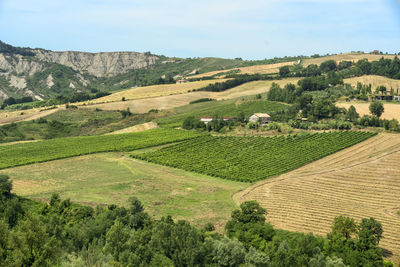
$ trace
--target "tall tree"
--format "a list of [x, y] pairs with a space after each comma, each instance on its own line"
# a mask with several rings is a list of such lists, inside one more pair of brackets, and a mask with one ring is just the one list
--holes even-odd
[[374, 115], [379, 118], [380, 116], [381, 118], [381, 116], [384, 111], [384, 107], [382, 103], [380, 102], [373, 102], [372, 104], [371, 102], [369, 109], [372, 115]]

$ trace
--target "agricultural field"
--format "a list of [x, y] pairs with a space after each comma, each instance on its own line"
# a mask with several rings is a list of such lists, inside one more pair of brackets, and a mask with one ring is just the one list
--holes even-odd
[[382, 57], [390, 59], [394, 59], [395, 55], [381, 55], [375, 54], [355, 53], [343, 53], [345, 54], [334, 55], [315, 58], [304, 59], [302, 62], [302, 66], [307, 66], [311, 64], [315, 64], [319, 65], [325, 61], [329, 60], [333, 60], [337, 62], [344, 61], [351, 61], [356, 62], [359, 60], [363, 59], [367, 59], [370, 61], [376, 61], [382, 58]]
[[250, 200], [257, 200], [268, 212], [267, 220], [279, 229], [324, 235], [329, 232], [334, 217], [341, 215], [357, 219], [373, 217], [381, 223], [384, 231], [380, 245], [384, 250], [385, 256], [396, 262], [400, 261], [400, 217], [398, 213], [400, 209], [400, 181], [399, 177], [400, 171], [400, 135], [383, 133], [371, 138], [361, 143], [312, 163], [296, 170], [268, 180], [262, 181], [235, 195], [234, 199], [238, 202]]
[[128, 134], [108, 135], [77, 137], [60, 138], [35, 142], [10, 145], [0, 147], [0, 169], [23, 165], [82, 155], [102, 152], [121, 151], [127, 151], [149, 147], [186, 140], [200, 136], [201, 134], [194, 132], [182, 130], [168, 129], [155, 129], [148, 131]]
[[170, 124], [176, 124], [181, 125], [182, 123], [187, 117], [192, 116], [198, 118], [202, 116], [237, 117], [242, 113], [247, 117], [256, 112], [272, 113], [286, 109], [288, 105], [276, 102], [267, 101], [262, 99], [254, 100], [254, 97], [250, 98], [243, 98], [241, 99], [233, 99], [217, 101], [212, 101], [193, 104], [180, 107], [173, 110], [173, 114], [166, 117], [157, 119], [156, 122], [161, 125]]
[[180, 84], [168, 84], [156, 85], [141, 87], [134, 88], [114, 93], [108, 96], [103, 97], [86, 102], [84, 103], [91, 104], [120, 101], [123, 97], [127, 100], [131, 100], [138, 99], [155, 97], [172, 95], [186, 93], [196, 89], [198, 89], [217, 82], [223, 82], [227, 79], [217, 79], [219, 80], [214, 80], [198, 81]]
[[369, 85], [370, 83], [372, 87], [372, 91], [375, 91], [376, 88], [381, 85], [386, 87], [389, 91], [393, 88], [393, 89], [396, 94], [398, 89], [400, 93], [400, 80], [392, 79], [386, 77], [375, 75], [366, 75], [364, 76], [356, 77], [345, 79], [344, 78], [344, 83], [346, 83], [350, 84], [355, 87], [356, 87], [358, 82], [362, 84]]
[[49, 115], [59, 110], [59, 108], [50, 109], [46, 110], [43, 108], [36, 108], [32, 109], [16, 111], [0, 111], [0, 125], [2, 125], [19, 122], [20, 121], [26, 121], [38, 119]]
[[234, 193], [244, 189], [247, 185], [243, 183], [224, 180], [135, 160], [120, 153], [100, 153], [102, 154], [89, 155], [12, 168], [0, 171], [0, 173], [9, 175], [13, 181], [13, 192], [21, 196], [40, 201], [48, 201], [53, 193], [58, 193], [63, 199], [68, 198], [75, 202], [91, 206], [113, 204], [120, 206], [125, 206], [129, 197], [134, 196], [138, 197], [145, 206], [148, 213], [156, 218], [163, 216], [171, 215], [176, 220], [183, 219], [188, 220], [195, 225], [202, 226], [208, 222], [214, 223], [218, 229], [222, 229], [231, 212], [236, 206], [231, 197]]
[[293, 61], [291, 62], [286, 62], [273, 64], [259, 65], [244, 67], [236, 68], [221, 70], [214, 71], [200, 74], [191, 76], [188, 77], [191, 78], [198, 78], [216, 76], [222, 76], [228, 73], [232, 72], [236, 72], [239, 74], [268, 74], [279, 73], [279, 68], [283, 66], [291, 66], [297, 63], [298, 62]]
[[133, 157], [155, 163], [235, 181], [252, 182], [268, 178], [297, 168], [370, 138], [375, 133], [365, 132], [335, 132], [286, 136], [264, 137], [222, 137], [204, 136], [162, 148], [156, 151], [141, 153], [134, 153]]
[[[381, 118], [390, 120], [392, 119], [396, 119], [400, 122], [400, 104], [390, 103], [383, 102], [384, 108], [384, 112], [381, 117]], [[356, 111], [361, 115], [359, 116], [367, 115], [371, 115], [370, 110], [369, 112], [369, 107], [371, 103], [361, 102], [344, 102], [342, 103], [337, 103], [338, 108], [339, 107], [343, 107], [347, 109], [352, 105], [356, 108]]]

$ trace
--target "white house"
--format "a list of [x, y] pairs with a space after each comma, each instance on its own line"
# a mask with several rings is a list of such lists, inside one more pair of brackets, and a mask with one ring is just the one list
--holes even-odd
[[263, 113], [256, 113], [249, 117], [249, 121], [252, 122], [260, 122], [262, 124], [268, 124], [271, 120], [271, 116], [269, 114]]
[[203, 123], [207, 124], [213, 120], [215, 118], [211, 117], [200, 117], [200, 121], [205, 122]]

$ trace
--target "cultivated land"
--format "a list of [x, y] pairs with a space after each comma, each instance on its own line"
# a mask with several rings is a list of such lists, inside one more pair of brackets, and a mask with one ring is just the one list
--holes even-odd
[[268, 74], [279, 73], [279, 68], [283, 66], [291, 66], [298, 62], [284, 62], [282, 63], [271, 64], [263, 65], [258, 65], [245, 67], [228, 69], [224, 70], [214, 71], [200, 74], [191, 76], [188, 77], [191, 78], [195, 78], [210, 77], [215, 75], [218, 76], [222, 76], [230, 72], [236, 72], [240, 74]]
[[258, 200], [262, 206], [268, 210], [267, 220], [278, 228], [292, 231], [307, 232], [324, 235], [329, 232], [334, 217], [340, 215], [349, 216], [357, 219], [373, 217], [382, 223], [384, 233], [380, 245], [385, 251], [385, 255], [395, 261], [399, 261], [400, 253], [400, 217], [397, 213], [400, 209], [400, 167], [398, 163], [400, 159], [400, 135], [390, 134], [380, 134], [364, 142], [278, 177], [260, 182], [234, 196], [235, 201], [242, 202], [248, 200]]
[[[383, 102], [384, 108], [384, 112], [381, 117], [382, 118], [391, 120], [392, 119], [396, 119], [400, 122], [400, 104], [391, 103], [387, 103]], [[371, 103], [367, 103], [363, 102], [362, 103], [358, 102], [346, 102], [342, 103], [337, 103], [337, 106], [346, 108], [347, 110], [352, 104], [356, 109], [356, 111], [361, 115], [359, 116], [367, 115], [371, 115], [370, 110], [369, 112], [369, 107]]]
[[354, 53], [345, 53], [343, 54], [335, 55], [316, 58], [304, 59], [302, 62], [302, 66], [307, 66], [311, 64], [315, 64], [319, 65], [325, 61], [329, 60], [333, 60], [337, 62], [344, 61], [351, 61], [356, 62], [359, 60], [363, 59], [367, 59], [370, 61], [376, 61], [382, 58], [394, 59], [395, 55], [378, 55], [374, 54]]
[[220, 79], [218, 80], [214, 80], [198, 81], [179, 84], [172, 84], [154, 85], [150, 86], [140, 87], [129, 89], [115, 93], [111, 94], [111, 95], [88, 101], [89, 104], [96, 103], [100, 103], [120, 101], [123, 97], [127, 100], [139, 99], [146, 98], [163, 96], [179, 94], [184, 93], [207, 86], [207, 85], [216, 83], [217, 82], [223, 82], [227, 79]]
[[13, 168], [0, 171], [1, 174], [8, 174], [13, 180], [14, 193], [33, 199], [43, 201], [48, 201], [53, 193], [59, 193], [62, 198], [69, 198], [74, 202], [92, 206], [106, 204], [126, 205], [128, 197], [137, 196], [151, 215], [157, 218], [163, 216], [170, 215], [175, 219], [183, 219], [188, 220], [198, 226], [202, 226], [208, 222], [213, 222], [218, 229], [222, 229], [225, 223], [229, 219], [231, 211], [237, 207], [231, 197], [235, 193], [245, 188], [247, 184], [224, 180], [135, 160], [119, 153], [102, 154], [90, 155]]
[[185, 140], [203, 135], [203, 134], [191, 131], [171, 129], [156, 129], [148, 131], [134, 133], [111, 135], [104, 135], [77, 137], [60, 138], [28, 143], [23, 143], [5, 146], [0, 146], [0, 169], [59, 159], [89, 154], [102, 152], [125, 151], [129, 151], [171, 143]]
[[373, 92], [379, 86], [384, 86], [390, 91], [393, 87], [393, 89], [396, 95], [398, 89], [400, 93], [400, 80], [392, 79], [386, 77], [374, 75], [365, 75], [367, 76], [356, 77], [345, 79], [344, 78], [344, 83], [346, 83], [350, 84], [355, 87], [356, 87], [358, 82], [362, 84], [367, 85], [371, 84]]
[[137, 158], [164, 165], [174, 167], [218, 177], [226, 179], [247, 182], [252, 182], [268, 178], [294, 169], [365, 140], [374, 135], [374, 133], [366, 132], [337, 132], [269, 137], [222, 137], [204, 136], [178, 143], [178, 144], [165, 147], [157, 151], [135, 154]]

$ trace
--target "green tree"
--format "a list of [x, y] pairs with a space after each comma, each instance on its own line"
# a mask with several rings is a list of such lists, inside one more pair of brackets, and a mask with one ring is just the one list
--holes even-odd
[[265, 215], [267, 215], [267, 210], [262, 207], [261, 207], [257, 201], [245, 201], [247, 202], [243, 202], [240, 206], [240, 210], [237, 210], [233, 211], [231, 216], [233, 221], [244, 223], [261, 222], [265, 222]]
[[12, 182], [10, 181], [9, 176], [5, 175], [0, 175], [0, 198], [9, 198], [11, 195], [12, 186]]
[[369, 109], [372, 115], [374, 115], [379, 118], [382, 114], [384, 111], [384, 107], [382, 103], [380, 102], [374, 102], [370, 104]]
[[217, 266], [221, 266], [232, 267], [238, 266], [244, 262], [246, 253], [245, 249], [240, 241], [225, 238], [221, 240], [215, 240], [213, 243], [213, 252], [212, 250], [213, 258], [213, 262], [217, 264]]
[[128, 228], [121, 222], [118, 219], [114, 224], [108, 231], [106, 235], [106, 241], [105, 250], [109, 253], [114, 257], [114, 259], [118, 261], [119, 259], [120, 254], [127, 248], [127, 242], [130, 236], [130, 232]]
[[332, 227], [332, 234], [336, 234], [341, 236], [347, 240], [348, 240], [354, 235], [357, 233], [357, 225], [354, 220], [354, 219], [347, 217], [341, 216], [337, 216], [339, 217], [335, 217]]
[[279, 68], [279, 73], [281, 77], [288, 77], [290, 73], [290, 69], [289, 66], [284, 66]]
[[57, 241], [55, 237], [51, 237], [47, 234], [45, 226], [38, 217], [29, 214], [24, 220], [19, 222], [19, 224], [11, 234], [10, 241], [13, 251], [11, 256], [12, 258], [13, 266], [34, 266], [41, 267], [52, 266], [55, 262], [60, 254], [59, 241]]
[[356, 110], [354, 106], [352, 105], [351, 105], [348, 110], [346, 114], [346, 119], [352, 122], [353, 122], [360, 117], [359, 116], [359, 115]]
[[373, 218], [372, 217], [368, 219], [363, 218], [359, 226], [359, 230], [358, 235], [359, 243], [362, 249], [367, 250], [367, 249], [377, 247], [383, 235], [383, 231], [381, 223], [377, 221]]

